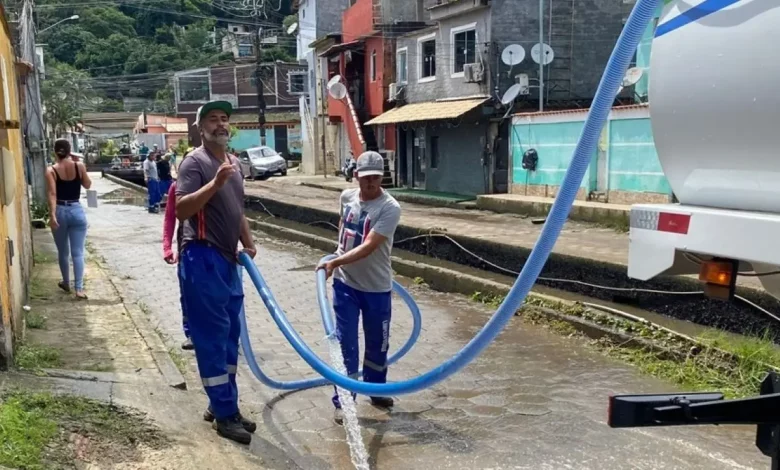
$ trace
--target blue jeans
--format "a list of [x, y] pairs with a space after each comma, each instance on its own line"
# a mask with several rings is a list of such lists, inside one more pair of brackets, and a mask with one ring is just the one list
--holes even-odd
[[[391, 292], [381, 293], [363, 292], [352, 288], [335, 278], [333, 285], [333, 305], [336, 316], [336, 324], [345, 366], [348, 376], [355, 378], [359, 370], [359, 342], [358, 327], [361, 314], [365, 339], [365, 350], [363, 360], [363, 381], [371, 383], [385, 383], [387, 376], [387, 362], [391, 313]], [[331, 400], [335, 407], [340, 408], [340, 401], [336, 392]]]
[[211, 405], [211, 409], [217, 419], [221, 420], [234, 416], [238, 411], [238, 392], [236, 381], [240, 328], [239, 317], [243, 304], [244, 297], [242, 284], [236, 264], [229, 261], [216, 249], [202, 244], [191, 242], [183, 250], [180, 261], [183, 293], [191, 338], [193, 343], [200, 376]]
[[69, 270], [69, 254], [72, 258], [74, 270], [74, 286], [77, 291], [83, 290], [84, 258], [84, 253], [87, 230], [87, 221], [84, 209], [79, 202], [71, 205], [56, 205], [56, 218], [59, 226], [56, 230], [52, 230], [53, 236], [58, 252], [58, 260], [63, 281], [66, 285], [70, 285]]

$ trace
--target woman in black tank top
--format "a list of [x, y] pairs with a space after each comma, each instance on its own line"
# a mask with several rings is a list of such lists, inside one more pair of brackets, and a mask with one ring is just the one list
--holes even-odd
[[72, 258], [74, 270], [74, 288], [78, 299], [87, 299], [83, 286], [84, 260], [84, 255], [87, 227], [86, 215], [80, 201], [81, 188], [89, 189], [92, 183], [83, 163], [74, 161], [71, 157], [71, 149], [70, 142], [64, 139], [57, 139], [54, 148], [57, 160], [53, 166], [48, 168], [46, 175], [48, 191], [48, 200], [50, 211], [50, 225], [58, 252], [58, 260], [63, 280], [58, 284], [61, 289], [67, 292], [71, 291], [69, 272], [69, 257]]

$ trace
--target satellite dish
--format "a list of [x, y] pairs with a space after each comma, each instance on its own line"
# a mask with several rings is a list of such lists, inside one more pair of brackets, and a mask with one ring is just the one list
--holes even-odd
[[330, 97], [336, 100], [340, 100], [344, 99], [347, 95], [347, 88], [342, 83], [336, 82], [329, 86], [328, 90]]
[[288, 35], [292, 35], [297, 29], [298, 27], [298, 23], [296, 22], [294, 23], [293, 23], [287, 28], [286, 32]]
[[643, 69], [637, 67], [633, 67], [628, 69], [622, 81], [622, 86], [626, 87], [634, 85], [642, 78], [643, 74]]
[[327, 88], [330, 89], [331, 85], [332, 87], [333, 85], [341, 82], [341, 77], [340, 75], [336, 75], [330, 79], [327, 84]]
[[517, 97], [520, 93], [522, 88], [522, 84], [515, 84], [509, 87], [502, 97], [501, 102], [504, 105], [510, 105]]
[[[553, 61], [554, 57], [554, 52], [552, 48], [547, 44], [543, 43], [537, 43], [532, 47], [531, 52], [531, 56], [533, 61], [538, 64], [547, 65]], [[543, 48], [543, 62], [540, 58], [540, 53]]]
[[525, 57], [525, 49], [521, 45], [517, 44], [512, 44], [503, 49], [501, 55], [501, 59], [504, 64], [511, 66], [517, 65], [521, 63]]

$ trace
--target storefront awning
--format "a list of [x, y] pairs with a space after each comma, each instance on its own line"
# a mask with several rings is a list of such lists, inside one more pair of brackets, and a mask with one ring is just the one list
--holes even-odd
[[473, 99], [415, 103], [405, 105], [401, 107], [393, 109], [367, 122], [366, 125], [380, 125], [413, 122], [452, 119], [457, 118], [478, 107], [488, 100], [484, 98]]
[[332, 46], [323, 52], [319, 54], [321, 58], [322, 57], [329, 57], [337, 53], [344, 52], [342, 51], [357, 49], [363, 47], [364, 41], [362, 40], [356, 40], [349, 42], [336, 44]]

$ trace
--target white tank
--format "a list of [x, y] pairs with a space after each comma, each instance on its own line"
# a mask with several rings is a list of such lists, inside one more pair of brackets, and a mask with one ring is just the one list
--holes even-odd
[[[654, 138], [661, 165], [674, 193], [682, 204], [780, 213], [780, 0], [747, 0], [735, 1], [691, 0], [670, 2], [663, 10], [652, 46], [649, 97]], [[691, 22], [692, 12], [713, 11]], [[733, 3], [719, 10], [719, 4]]]

